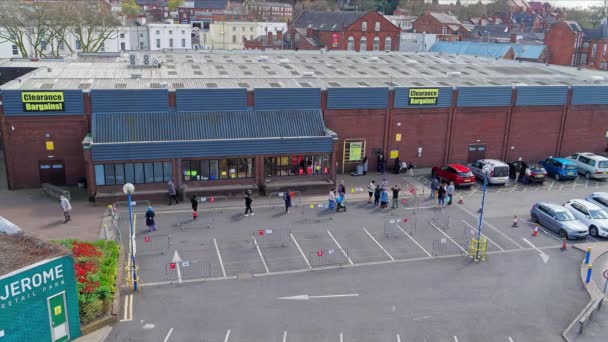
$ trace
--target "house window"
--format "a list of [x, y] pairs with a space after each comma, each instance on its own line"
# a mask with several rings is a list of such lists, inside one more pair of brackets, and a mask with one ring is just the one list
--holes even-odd
[[379, 37], [374, 37], [373, 42], [373, 51], [379, 51], [379, 43], [380, 41]]
[[140, 42], [139, 44], [140, 46], [140, 50], [143, 50], [144, 48], [144, 42]]
[[253, 35], [250, 35], [250, 38], [248, 39], [253, 40]]
[[385, 40], [385, 51], [391, 51], [392, 49], [392, 41], [391, 37], [386, 37]]
[[66, 48], [65, 47], [64, 41], [59, 41], [58, 44], [58, 50], [62, 51]]
[[163, 162], [129, 163], [95, 164], [95, 179], [96, 185], [121, 185], [127, 183], [141, 184], [148, 183], [165, 183], [173, 179], [172, 170], [172, 162]]
[[142, 33], [140, 33], [139, 36], [140, 38], [144, 38], [144, 34]]
[[78, 50], [82, 49], [81, 48], [81, 44], [80, 40], [76, 40], [75, 43], [75, 48]]
[[294, 176], [317, 175], [325, 175], [329, 174], [330, 168], [330, 155], [293, 155], [291, 156], [284, 156], [268, 157], [264, 158], [264, 174], [267, 177], [282, 176]]
[[124, 33], [120, 33], [120, 38], [123, 39], [125, 38], [125, 34]]
[[18, 49], [17, 45], [12, 45], [12, 55], [18, 55]]
[[237, 39], [237, 37], [238, 36], [234, 35], [232, 37], [232, 43], [236, 43]]
[[185, 34], [185, 30], [181, 30], [181, 33], [182, 35]]
[[254, 31], [254, 27], [250, 27], [250, 32], [253, 32]]
[[171, 30], [169, 30], [169, 34], [172, 35], [173, 33], [173, 31]]
[[366, 37], [362, 36], [360, 40], [360, 51], [366, 51], [367, 49], [367, 41]]
[[41, 40], [40, 43], [41, 50], [45, 51], [46, 50], [47, 42], [45, 40]]
[[236, 31], [236, 26], [233, 26], [233, 32]]
[[445, 34], [443, 35], [447, 34], [447, 27], [448, 26], [444, 25], [442, 27], [442, 34]]
[[101, 43], [100, 46], [100, 47], [99, 51], [104, 52], [105, 52], [105, 43]]
[[160, 34], [160, 30], [156, 30], [156, 34], [159, 35]]
[[204, 181], [226, 179], [237, 179], [254, 178], [254, 158], [240, 158], [236, 159], [206, 160], [182, 160], [182, 175], [184, 181]]
[[169, 39], [169, 47], [172, 48], [173, 48], [173, 39]]
[[367, 22], [365, 21], [362, 22], [362, 26], [361, 28], [363, 32], [366, 32], [367, 30]]
[[125, 42], [122, 42], [120, 43], [121, 51], [125, 51], [126, 50], [126, 46]]
[[354, 39], [351, 35], [349, 38], [348, 36], [348, 40], [347, 49], [349, 51], [353, 51], [354, 49]]
[[186, 39], [184, 38], [182, 38], [181, 43], [181, 47], [184, 48], [186, 47]]
[[295, 38], [295, 42], [298, 43], [299, 43], [300, 39], [300, 35], [298, 34], [296, 34]]
[[380, 22], [375, 22], [375, 31], [378, 32], [380, 31]]
[[160, 39], [156, 39], [156, 47], [159, 48], [161, 47], [161, 41]]
[[594, 58], [595, 58], [597, 51], [597, 44], [594, 43], [592, 47], [591, 57]]

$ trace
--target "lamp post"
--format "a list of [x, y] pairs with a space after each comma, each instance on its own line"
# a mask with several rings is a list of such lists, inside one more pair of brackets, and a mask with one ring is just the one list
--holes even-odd
[[135, 189], [134, 185], [130, 183], [126, 183], [123, 187], [123, 192], [128, 195], [128, 210], [129, 214], [130, 234], [129, 238], [130, 240], [131, 267], [131, 269], [133, 280], [133, 290], [137, 292], [137, 279], [135, 259], [135, 246], [134, 248], [135, 241], [135, 237], [133, 223], [132, 206], [131, 195], [134, 193]]
[[477, 243], [475, 261], [479, 260], [479, 254], [481, 235], [483, 220], [485, 201], [485, 197], [487, 188], [488, 180], [488, 176], [491, 170], [489, 166], [485, 165], [482, 170], [484, 177], [482, 199], [480, 211], [480, 215], [478, 224], [477, 239]]

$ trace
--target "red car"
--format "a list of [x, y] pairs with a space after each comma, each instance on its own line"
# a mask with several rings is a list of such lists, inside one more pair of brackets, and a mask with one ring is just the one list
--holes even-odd
[[472, 186], [475, 182], [475, 177], [472, 173], [469, 168], [463, 165], [459, 164], [449, 164], [441, 167], [437, 166], [432, 168], [432, 176], [449, 182], [454, 182], [454, 186]]

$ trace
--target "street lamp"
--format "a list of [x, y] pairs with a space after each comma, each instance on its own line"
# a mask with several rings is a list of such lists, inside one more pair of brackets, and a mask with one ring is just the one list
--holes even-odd
[[484, 177], [482, 198], [479, 221], [478, 223], [477, 240], [476, 252], [475, 261], [479, 261], [479, 254], [481, 238], [481, 234], [483, 222], [483, 218], [485, 201], [485, 197], [487, 188], [488, 180], [488, 176], [491, 172], [491, 168], [487, 165], [482, 168], [482, 170]]
[[131, 195], [134, 193], [135, 189], [134, 185], [130, 183], [126, 183], [123, 187], [123, 192], [128, 195], [128, 210], [129, 214], [130, 234], [130, 244], [131, 264], [131, 268], [133, 280], [133, 290], [137, 292], [137, 278], [135, 260], [135, 246], [134, 248], [135, 241], [135, 237], [133, 223], [132, 206]]

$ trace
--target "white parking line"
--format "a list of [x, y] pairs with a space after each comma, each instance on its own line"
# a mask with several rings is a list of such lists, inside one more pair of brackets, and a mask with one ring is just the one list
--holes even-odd
[[303, 258], [304, 258], [305, 262], [310, 269], [311, 267], [311, 266], [308, 260], [308, 259], [301, 248], [299, 244], [295, 238], [295, 237], [291, 232], [290, 234], [291, 238], [294, 242], [296, 246]]
[[510, 342], [514, 342], [514, 340], [510, 337], [508, 337], [509, 341]]
[[458, 338], [456, 337], [458, 336], [454, 336], [454, 342], [459, 342]]
[[585, 186], [585, 188], [588, 188], [589, 183], [589, 179], [586, 179]]
[[[486, 235], [482, 233], [480, 234], [487, 239], [487, 240], [493, 244], [498, 248], [503, 251], [504, 251], [504, 248], [503, 248], [493, 241]], [[464, 220], [461, 221], [471, 228], [475, 230], [476, 228]]]
[[[488, 222], [484, 222], [485, 225], [491, 229], [498, 233], [518, 247], [519, 249], [523, 249], [524, 247], [511, 238]], [[466, 212], [470, 215], [476, 218], [477, 218], [477, 215], [476, 215], [469, 210], [461, 206], [456, 206]]]
[[421, 245], [406, 232], [403, 228], [398, 225], [396, 225], [403, 233], [404, 234], [413, 242], [420, 248], [430, 257], [432, 257], [432, 255]]
[[353, 261], [350, 258], [337, 241], [329, 230], [327, 232], [336, 245], [340, 250], [345, 257], [347, 258], [348, 262], [352, 265], [354, 265]]
[[364, 232], [374, 241], [377, 245], [389, 258], [389, 259], [394, 261], [395, 260], [387, 250], [373, 237], [365, 227], [363, 227]]
[[559, 190], [563, 190], [564, 185], [562, 184], [560, 184]]
[[479, 188], [478, 186], [474, 188], [473, 191], [472, 190], [469, 194], [469, 196], [472, 196]]
[[174, 329], [172, 328], [171, 327], [167, 334], [164, 340], [164, 342], [167, 342], [169, 339]]
[[267, 265], [260, 248], [255, 237], [256, 236], [252, 236], [252, 239], [254, 243], [259, 255], [261, 259], [266, 272], [266, 273], [270, 273], [270, 271]]
[[572, 188], [574, 190], [576, 187], [577, 183], [577, 179], [576, 178], [573, 182], [571, 190]]
[[217, 242], [215, 238], [213, 238], [213, 240], [217, 254], [220, 264], [223, 277], [227, 277], [221, 254], [219, 250], [219, 248]]
[[469, 254], [468, 252], [452, 239], [449, 235], [444, 232], [438, 227], [433, 223], [431, 221], [431, 225], [434, 227], [447, 238], [457, 246], [467, 255]]
[[556, 182], [552, 181], [549, 186], [548, 191], [551, 191], [555, 183]]
[[224, 342], [228, 342], [230, 337], [231, 332], [230, 328], [229, 330], [227, 330], [224, 340]]
[[343, 334], [341, 331], [339, 334], [339, 341], [342, 342], [343, 342]]
[[287, 331], [284, 331], [283, 333], [283, 337], [282, 342], [286, 342], [287, 340]]
[[397, 342], [401, 342], [401, 339], [399, 334], [396, 334], [396, 340]]

